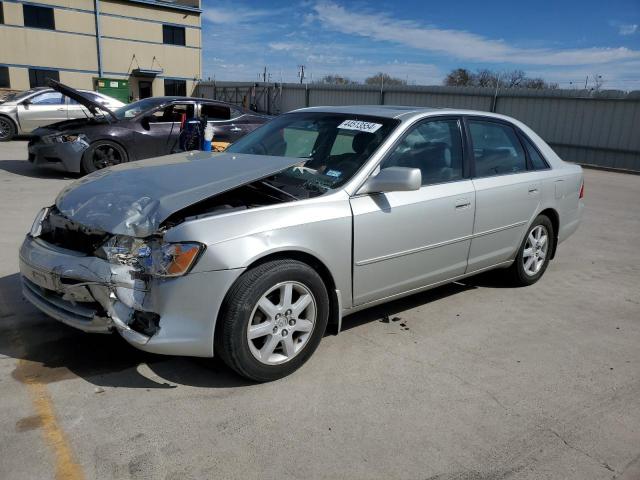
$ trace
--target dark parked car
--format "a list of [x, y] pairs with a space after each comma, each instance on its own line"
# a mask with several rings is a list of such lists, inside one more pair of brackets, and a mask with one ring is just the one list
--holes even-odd
[[88, 173], [116, 164], [174, 153], [184, 149], [184, 124], [190, 120], [206, 118], [208, 123], [214, 127], [214, 141], [218, 146], [232, 143], [247, 133], [267, 122], [270, 118], [228, 103], [192, 97], [153, 97], [134, 102], [112, 111], [77, 90], [51, 80], [50, 86], [85, 106], [92, 113], [92, 117], [61, 122], [37, 129], [33, 132], [34, 136], [29, 143], [29, 161], [38, 166], [57, 166], [67, 171]]

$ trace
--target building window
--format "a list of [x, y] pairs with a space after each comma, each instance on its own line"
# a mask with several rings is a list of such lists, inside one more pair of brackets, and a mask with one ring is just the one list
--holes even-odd
[[186, 45], [185, 40], [185, 28], [167, 25], [163, 25], [163, 44], [183, 45], [182, 46]]
[[51, 79], [59, 81], [59, 72], [54, 70], [34, 69], [29, 69], [29, 75], [30, 87], [33, 88], [43, 86], [47, 86], [47, 80]]
[[4, 66], [0, 66], [0, 88], [10, 88], [10, 83], [9, 72], [8, 67]]
[[165, 96], [186, 96], [186, 80], [175, 80], [165, 79], [164, 84]]
[[45, 29], [55, 30], [54, 12], [53, 8], [29, 5], [23, 5], [24, 26], [29, 27]]

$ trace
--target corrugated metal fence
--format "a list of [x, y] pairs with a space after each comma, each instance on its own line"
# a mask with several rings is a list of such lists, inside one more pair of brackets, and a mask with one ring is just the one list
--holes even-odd
[[640, 171], [640, 92], [601, 91], [596, 93], [577, 90], [549, 90], [507, 89], [496, 92], [493, 88], [453, 87], [430, 87], [408, 86], [383, 88], [360, 85], [339, 86], [315, 84], [272, 84], [237, 82], [202, 82], [196, 86], [195, 95], [244, 105], [266, 113], [278, 114], [306, 106], [376, 104], [461, 108], [497, 112], [519, 119], [535, 130], [566, 160], [594, 166]]

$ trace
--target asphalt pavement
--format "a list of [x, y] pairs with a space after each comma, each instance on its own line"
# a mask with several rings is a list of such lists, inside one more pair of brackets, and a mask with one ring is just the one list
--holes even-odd
[[185, 479], [446, 479], [450, 480], [529, 479], [640, 479], [640, 175], [585, 170], [585, 218], [578, 232], [561, 246], [541, 282], [526, 288], [506, 288], [495, 275], [476, 277], [346, 317], [340, 336], [326, 336], [311, 360], [292, 376], [269, 384], [251, 384], [236, 376], [217, 360], [156, 356], [137, 351], [116, 335], [85, 335], [46, 317], [21, 298], [18, 271], [18, 247], [39, 208], [53, 203], [56, 193], [75, 177], [56, 172], [34, 170], [26, 160], [26, 141], [0, 144], [0, 479], [115, 479], [138, 478]]

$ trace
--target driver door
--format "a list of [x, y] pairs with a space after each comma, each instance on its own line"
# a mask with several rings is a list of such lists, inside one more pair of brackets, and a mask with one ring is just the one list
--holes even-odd
[[380, 169], [395, 166], [419, 168], [422, 174], [422, 186], [419, 190], [357, 195], [350, 200], [353, 214], [353, 285], [354, 305], [363, 304], [451, 279], [465, 273], [473, 226], [475, 205], [474, 185], [468, 176], [464, 155], [461, 121], [453, 116], [420, 122], [412, 127], [381, 164]]
[[136, 140], [135, 145], [137, 158], [142, 159], [157, 156], [167, 155], [176, 151], [179, 149], [179, 138], [181, 127], [181, 122], [184, 114], [187, 120], [192, 119], [194, 115], [194, 103], [174, 103], [157, 109], [150, 113], [140, 120], [140, 125], [136, 127]]
[[18, 118], [21, 128], [24, 133], [28, 133], [37, 128], [45, 126], [62, 121], [67, 120], [67, 107], [65, 98], [61, 93], [54, 91], [47, 91], [32, 97], [18, 106]]

